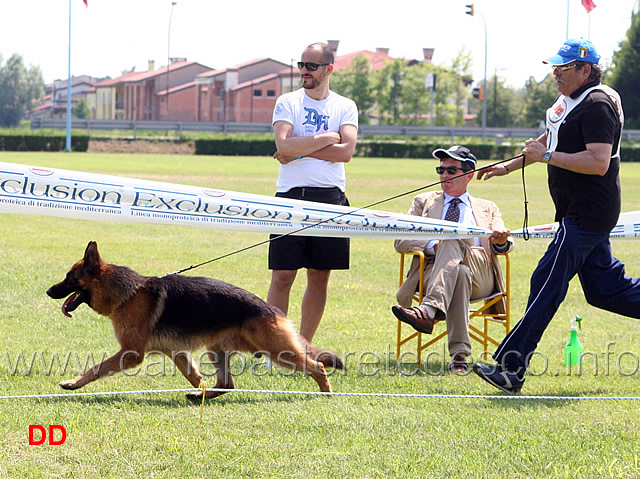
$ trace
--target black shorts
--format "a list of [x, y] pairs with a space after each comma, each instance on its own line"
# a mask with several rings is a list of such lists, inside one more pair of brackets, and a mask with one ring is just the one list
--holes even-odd
[[[290, 235], [276, 238], [280, 235], [271, 235], [272, 240], [269, 244], [269, 270], [296, 270], [302, 268], [311, 268], [320, 270], [349, 269], [350, 245], [349, 238], [318, 237], [298, 236]], [[275, 197], [281, 197], [348, 206], [349, 202], [345, 194], [339, 188], [297, 187], [285, 192], [277, 192]]]

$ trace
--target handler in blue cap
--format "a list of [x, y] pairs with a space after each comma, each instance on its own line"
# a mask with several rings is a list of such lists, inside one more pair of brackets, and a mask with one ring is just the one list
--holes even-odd
[[[535, 140], [530, 138], [522, 151], [525, 166], [537, 163], [547, 164], [549, 189], [556, 209], [555, 220], [560, 223], [556, 235], [531, 277], [529, 300], [523, 317], [506, 337], [493, 355], [498, 365], [475, 364], [473, 369], [483, 379], [505, 392], [518, 393], [525, 380], [524, 374], [541, 337], [566, 295], [570, 280], [578, 274], [587, 302], [596, 307], [626, 316], [640, 318], [640, 279], [626, 277], [624, 265], [612, 255], [609, 236], [619, 217], [621, 205], [620, 172], [620, 141], [624, 120], [620, 97], [614, 90], [600, 83], [604, 71], [598, 64], [600, 56], [590, 41], [581, 38], [566, 41], [555, 55], [543, 62], [550, 65], [560, 94], [546, 115], [546, 133]], [[479, 172], [479, 177], [503, 176], [523, 166], [523, 160], [517, 159]]]

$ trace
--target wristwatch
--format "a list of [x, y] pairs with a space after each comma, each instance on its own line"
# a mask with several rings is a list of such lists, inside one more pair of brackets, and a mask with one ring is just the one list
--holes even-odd
[[544, 153], [543, 158], [548, 165], [549, 163], [553, 152], [549, 150]]

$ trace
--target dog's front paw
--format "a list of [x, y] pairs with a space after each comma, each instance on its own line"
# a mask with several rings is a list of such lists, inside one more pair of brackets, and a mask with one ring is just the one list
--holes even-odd
[[66, 380], [59, 383], [60, 387], [66, 390], [73, 390], [77, 389], [81, 387], [81, 385], [77, 379], [73, 379], [69, 380]]

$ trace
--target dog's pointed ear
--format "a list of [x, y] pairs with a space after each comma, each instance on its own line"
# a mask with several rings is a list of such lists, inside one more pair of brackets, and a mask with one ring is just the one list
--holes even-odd
[[101, 260], [100, 256], [98, 252], [97, 244], [94, 240], [88, 243], [85, 251], [84, 260], [84, 268], [92, 272], [97, 272]]

